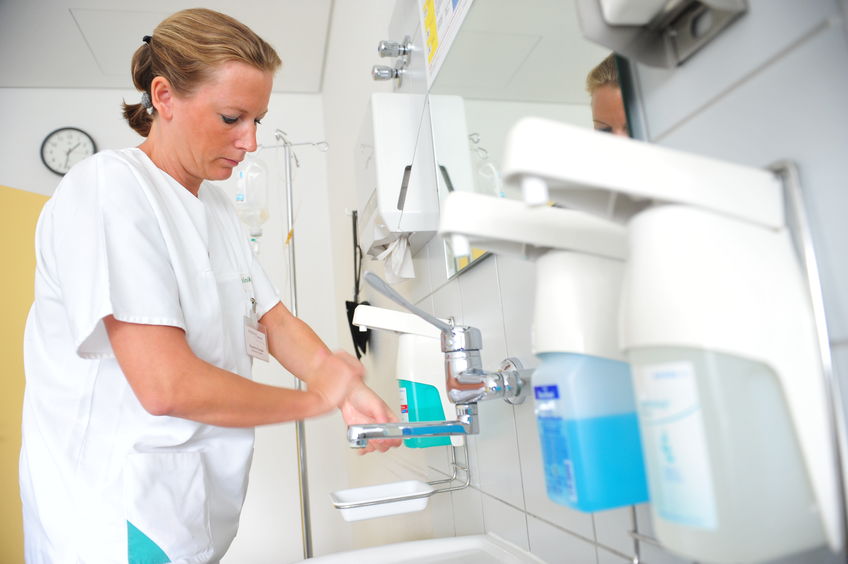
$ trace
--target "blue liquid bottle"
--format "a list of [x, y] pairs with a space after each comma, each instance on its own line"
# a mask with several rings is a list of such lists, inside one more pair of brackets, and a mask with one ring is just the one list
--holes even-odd
[[533, 376], [535, 408], [544, 466], [547, 494], [553, 501], [586, 512], [592, 512], [645, 502], [649, 500], [635, 401], [628, 363], [585, 355], [566, 353], [539, 353], [540, 363]]

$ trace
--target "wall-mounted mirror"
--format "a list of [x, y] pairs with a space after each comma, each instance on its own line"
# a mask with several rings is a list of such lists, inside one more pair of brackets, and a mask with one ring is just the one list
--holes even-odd
[[[502, 183], [499, 174], [504, 141], [508, 131], [519, 119], [529, 116], [542, 117], [593, 128], [592, 103], [586, 88], [587, 74], [610, 54], [609, 50], [585, 40], [578, 27], [575, 0], [534, 0], [523, 2], [508, 0], [480, 0], [472, 4], [436, 78], [429, 89], [436, 171], [440, 198], [452, 190], [467, 190], [510, 198], [519, 198], [518, 190]], [[465, 258], [455, 259], [446, 244], [447, 273], [451, 276], [483, 255], [482, 250], [474, 253], [471, 261]]]

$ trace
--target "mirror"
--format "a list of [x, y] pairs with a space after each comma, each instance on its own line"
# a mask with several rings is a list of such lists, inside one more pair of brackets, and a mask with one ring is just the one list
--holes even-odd
[[[521, 198], [518, 190], [501, 182], [499, 173], [506, 134], [519, 119], [529, 116], [542, 117], [593, 128], [591, 101], [586, 89], [587, 74], [609, 55], [610, 51], [583, 38], [577, 22], [577, 11], [574, 0], [535, 0], [524, 2], [505, 0], [481, 0], [472, 4], [429, 91], [436, 174], [440, 200], [451, 190], [467, 190], [509, 198]], [[471, 259], [454, 257], [446, 243], [447, 270], [449, 278], [485, 254], [479, 250], [473, 252]]]

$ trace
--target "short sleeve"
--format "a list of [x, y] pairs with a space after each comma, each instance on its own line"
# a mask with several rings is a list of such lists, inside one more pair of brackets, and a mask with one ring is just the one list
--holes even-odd
[[280, 300], [279, 294], [261, 265], [255, 255], [251, 252], [251, 259], [250, 274], [253, 282], [255, 297], [257, 304], [257, 315], [259, 319], [277, 304]]
[[156, 215], [146, 195], [141, 177], [133, 172], [130, 164], [113, 155], [97, 155], [74, 168], [59, 186], [49, 210], [50, 217], [44, 235], [53, 264], [52, 274], [61, 290], [61, 297], [78, 355], [85, 358], [112, 356], [113, 352], [102, 319], [110, 314], [122, 321], [146, 324], [175, 326], [185, 329], [176, 277]]

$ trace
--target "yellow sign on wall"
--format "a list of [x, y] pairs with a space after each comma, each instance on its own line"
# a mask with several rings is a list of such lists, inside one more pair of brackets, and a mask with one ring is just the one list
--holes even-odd
[[34, 234], [38, 216], [48, 196], [0, 186], [0, 243], [2, 250], [4, 276], [0, 285], [0, 311], [4, 312], [0, 326], [0, 355], [3, 365], [0, 381], [0, 505], [3, 509], [0, 513], [0, 562], [23, 562], [23, 539], [21, 509], [18, 481], [18, 463], [21, 440], [21, 413], [24, 385], [23, 352], [23, 332], [27, 314], [32, 303], [35, 267]]

